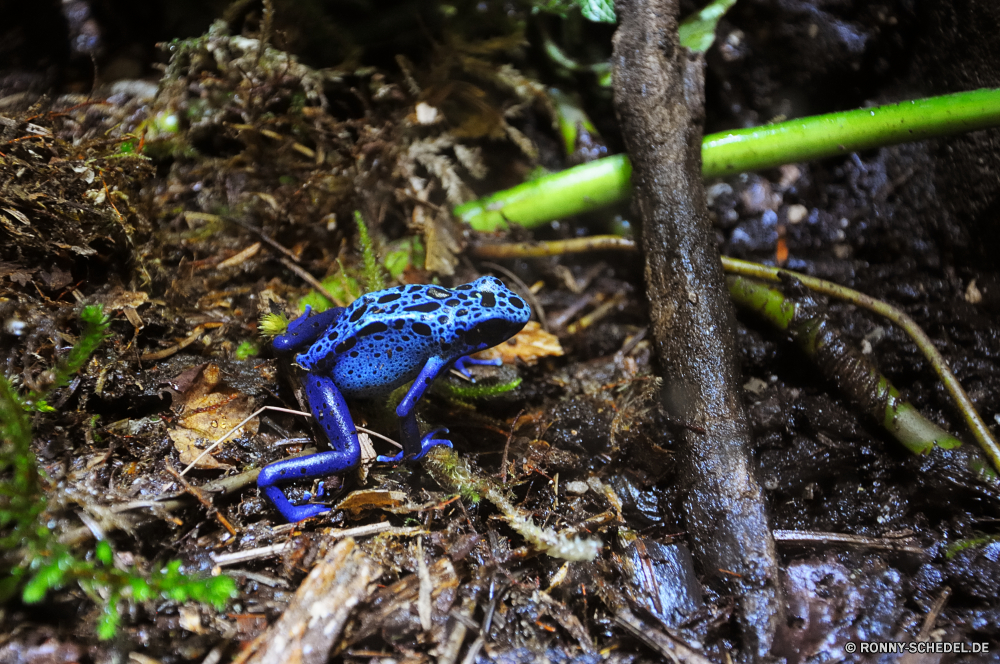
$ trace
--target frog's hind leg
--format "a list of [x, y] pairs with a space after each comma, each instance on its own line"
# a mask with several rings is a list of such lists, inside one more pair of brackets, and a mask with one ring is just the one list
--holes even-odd
[[403, 450], [394, 456], [379, 455], [376, 461], [392, 463], [417, 460], [423, 457], [429, 449], [437, 445], [453, 446], [449, 440], [434, 438], [438, 433], [447, 433], [447, 429], [436, 429], [421, 437], [415, 414], [415, 406], [433, 380], [447, 364], [447, 361], [440, 358], [432, 357], [427, 362], [398, 406], [396, 411], [399, 421]]
[[277, 484], [300, 479], [312, 479], [346, 471], [356, 466], [360, 458], [360, 448], [355, 427], [345, 400], [331, 378], [310, 372], [305, 379], [306, 392], [312, 413], [328, 438], [332, 450], [303, 457], [286, 459], [274, 463], [263, 468], [258, 478], [258, 486], [287, 520], [293, 522], [314, 516], [329, 510], [327, 506], [318, 504], [292, 505]]
[[272, 342], [273, 348], [279, 352], [299, 351], [305, 349], [326, 332], [329, 327], [337, 321], [345, 309], [338, 307], [332, 308], [310, 317], [311, 307], [307, 306], [305, 312], [290, 323], [285, 334], [276, 336]]

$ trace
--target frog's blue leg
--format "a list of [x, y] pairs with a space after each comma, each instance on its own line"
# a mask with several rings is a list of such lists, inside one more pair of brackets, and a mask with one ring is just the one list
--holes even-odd
[[305, 388], [312, 413], [328, 438], [332, 451], [296, 458], [282, 460], [265, 467], [258, 476], [258, 485], [286, 520], [294, 522], [328, 511], [329, 507], [317, 504], [292, 505], [277, 484], [299, 479], [312, 479], [342, 472], [357, 465], [360, 458], [360, 448], [354, 424], [343, 396], [331, 378], [310, 372], [305, 379]]
[[475, 380], [467, 369], [466, 365], [474, 365], [501, 366], [503, 362], [501, 358], [489, 359], [479, 359], [468, 356], [462, 356], [455, 360], [453, 368], [465, 377], [475, 383]]
[[400, 420], [400, 435], [404, 450], [393, 456], [377, 456], [379, 462], [395, 463], [403, 460], [412, 461], [422, 458], [430, 448], [439, 445], [452, 446], [451, 441], [434, 438], [439, 433], [447, 433], [447, 429], [436, 429], [421, 437], [415, 415], [415, 405], [423, 395], [429, 385], [448, 363], [449, 361], [432, 356], [427, 362], [398, 406], [396, 412]]
[[272, 340], [273, 348], [279, 352], [297, 351], [306, 348], [319, 338], [340, 316], [345, 309], [334, 307], [314, 316], [310, 316], [311, 306], [307, 306], [303, 314], [290, 323], [285, 334], [277, 336]]

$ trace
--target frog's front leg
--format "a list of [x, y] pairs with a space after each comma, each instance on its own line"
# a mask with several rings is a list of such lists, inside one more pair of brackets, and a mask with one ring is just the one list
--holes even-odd
[[470, 356], [462, 356], [454, 361], [453, 368], [466, 378], [475, 383], [475, 379], [469, 371], [466, 365], [501, 366], [503, 362], [501, 358], [485, 359], [474, 358]]
[[341, 307], [332, 308], [311, 317], [311, 306], [307, 306], [305, 312], [289, 324], [285, 333], [275, 337], [272, 341], [273, 348], [279, 352], [285, 352], [303, 350], [314, 342], [327, 331], [329, 327], [335, 323], [345, 309]]
[[434, 438], [439, 433], [447, 433], [447, 429], [442, 428], [436, 429], [421, 437], [415, 414], [415, 406], [433, 380], [448, 365], [448, 360], [432, 356], [427, 362], [398, 406], [396, 412], [400, 420], [400, 435], [404, 450], [393, 456], [378, 456], [377, 461], [395, 463], [403, 460], [412, 461], [422, 458], [430, 448], [439, 445], [453, 446], [449, 440]]
[[286, 520], [293, 522], [311, 517], [330, 510], [327, 506], [318, 504], [292, 505], [277, 484], [300, 479], [311, 479], [339, 473], [357, 466], [360, 458], [360, 448], [355, 427], [345, 400], [331, 378], [314, 373], [308, 373], [305, 380], [305, 388], [311, 411], [326, 435], [332, 451], [278, 461], [263, 468], [258, 478], [258, 485]]

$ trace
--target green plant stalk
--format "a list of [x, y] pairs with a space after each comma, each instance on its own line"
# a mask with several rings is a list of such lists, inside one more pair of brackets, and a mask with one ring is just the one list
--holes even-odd
[[737, 259], [722, 257], [724, 271], [780, 283], [783, 275], [796, 279], [811, 290], [847, 301], [885, 317], [903, 329], [926, 357], [958, 406], [962, 415], [994, 470], [1000, 472], [1000, 447], [956, 377], [951, 371], [946, 361], [920, 326], [902, 311], [886, 303], [854, 290], [818, 278]]
[[[776, 328], [789, 333], [810, 359], [822, 366], [833, 365], [839, 367], [850, 365], [848, 370], [828, 374], [853, 401], [864, 404], [869, 414], [875, 418], [912, 453], [924, 456], [936, 446], [950, 450], [961, 445], [961, 441], [921, 416], [913, 405], [903, 400], [894, 386], [864, 357], [844, 344], [839, 334], [832, 329], [826, 316], [785, 296], [782, 292], [741, 276], [727, 276], [727, 284], [732, 298], [737, 305], [756, 312]], [[824, 358], [823, 354], [834, 354], [838, 357]]]
[[784, 163], [817, 159], [882, 146], [986, 128], [1000, 124], [1000, 89], [984, 89], [900, 102], [888, 105], [809, 117], [753, 128], [710, 135], [703, 140], [703, 174], [710, 177], [775, 166]]
[[[929, 454], [936, 448], [954, 450], [962, 446], [961, 441], [921, 415], [913, 405], [903, 399], [891, 382], [864, 356], [852, 348], [808, 299], [791, 299], [778, 290], [746, 277], [730, 275], [726, 277], [730, 294], [737, 305], [757, 313], [779, 330], [787, 332], [807, 356], [855, 403], [859, 405], [873, 417], [894, 437], [913, 454], [921, 456]], [[977, 480], [1000, 489], [1000, 479], [975, 448], [965, 448], [964, 462], [967, 471]]]
[[[31, 432], [28, 416], [18, 396], [5, 376], [0, 375], [0, 458], [0, 479], [0, 495], [0, 556], [26, 542], [32, 541], [36, 536], [36, 524], [38, 516], [46, 506], [36, 460], [30, 448]], [[0, 583], [0, 600], [11, 593], [19, 581], [20, 575], [16, 571]]]
[[550, 88], [549, 95], [556, 110], [556, 121], [563, 144], [564, 154], [568, 156], [574, 153], [577, 148], [577, 142], [580, 129], [593, 137], [599, 137], [600, 135], [596, 127], [580, 105], [579, 99], [556, 88]]
[[[984, 89], [909, 101], [883, 106], [802, 118], [760, 127], [718, 133], [705, 136], [702, 143], [703, 177], [707, 178], [849, 153], [870, 148], [976, 130], [1000, 125], [1000, 89]], [[458, 219], [471, 225], [474, 230], [489, 232], [506, 227], [511, 223], [530, 228], [561, 218], [590, 211], [625, 199], [630, 193], [631, 164], [624, 155], [615, 155], [556, 173], [459, 206], [453, 212]]]
[[30, 409], [42, 411], [51, 411], [45, 400], [52, 391], [68, 385], [73, 376], [81, 369], [93, 353], [106, 338], [110, 320], [100, 305], [88, 305], [83, 308], [79, 317], [84, 326], [79, 338], [66, 357], [59, 361], [53, 371], [54, 377], [48, 387], [42, 391], [29, 393], [25, 399], [25, 405]]
[[523, 379], [518, 376], [505, 383], [485, 384], [457, 384], [453, 382], [445, 382], [435, 383], [434, 390], [447, 398], [457, 399], [464, 401], [487, 400], [515, 390], [521, 384]]
[[735, 4], [736, 0], [715, 0], [699, 11], [687, 17], [678, 27], [678, 35], [681, 45], [697, 53], [706, 53], [714, 42], [717, 23], [728, 10]]
[[601, 543], [595, 539], [584, 539], [564, 531], [558, 533], [550, 529], [538, 526], [528, 514], [509, 500], [500, 484], [493, 478], [484, 475], [473, 468], [451, 448], [437, 445], [424, 458], [423, 467], [434, 480], [445, 489], [462, 495], [464, 499], [478, 502], [480, 497], [485, 498], [500, 511], [510, 527], [535, 548], [544, 551], [550, 556], [572, 561], [591, 561], [597, 556]]
[[630, 194], [631, 163], [625, 155], [613, 155], [533, 180], [484, 198], [461, 205], [454, 209], [454, 215], [462, 222], [469, 223], [474, 230], [488, 232], [506, 228], [513, 224], [529, 228], [538, 226], [553, 220], [599, 208], [625, 199]]

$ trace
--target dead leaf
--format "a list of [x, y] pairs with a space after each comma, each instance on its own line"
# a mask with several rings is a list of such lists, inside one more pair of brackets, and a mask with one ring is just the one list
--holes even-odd
[[526, 364], [533, 365], [542, 357], [553, 356], [562, 356], [564, 353], [558, 338], [554, 335], [541, 329], [539, 323], [535, 321], [529, 321], [519, 333], [507, 341], [489, 349], [476, 353], [473, 357], [481, 359], [493, 359], [500, 358], [506, 364], [513, 364], [516, 360], [520, 360]]
[[335, 508], [349, 511], [356, 515], [362, 511], [374, 509], [392, 509], [404, 505], [407, 497], [405, 492], [384, 490], [356, 490], [347, 495]]
[[[203, 367], [197, 379], [176, 399], [174, 409], [178, 414], [174, 427], [168, 433], [180, 455], [180, 462], [186, 465], [194, 462], [204, 449], [229, 432], [253, 412], [254, 406], [252, 398], [242, 393], [221, 386], [221, 372], [217, 364], [209, 363]], [[258, 432], [259, 419], [254, 417], [243, 425], [230, 439], [252, 436]], [[232, 468], [219, 462], [210, 455], [205, 455], [195, 464], [197, 469]]]
[[453, 274], [458, 261], [456, 254], [462, 249], [452, 230], [450, 217], [444, 213], [429, 219], [425, 225], [424, 231], [426, 246], [425, 270], [448, 276]]
[[207, 632], [202, 625], [200, 612], [198, 608], [192, 605], [184, 605], [179, 608], [179, 623], [182, 628], [196, 634], [203, 634]]

